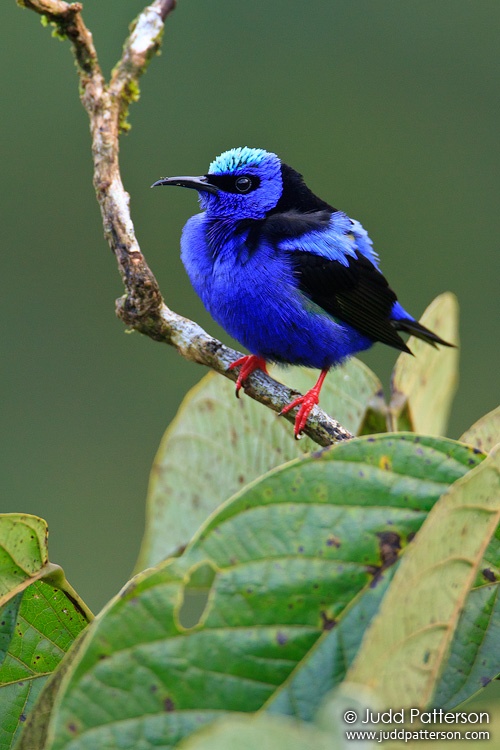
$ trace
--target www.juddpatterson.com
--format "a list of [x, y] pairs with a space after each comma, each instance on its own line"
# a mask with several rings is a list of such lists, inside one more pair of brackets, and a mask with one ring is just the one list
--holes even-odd
[[402, 740], [406, 742], [418, 740], [453, 740], [457, 741], [476, 740], [490, 740], [490, 735], [489, 731], [483, 730], [474, 730], [462, 731], [449, 729], [435, 730], [424, 729], [412, 730], [405, 729], [365, 730], [346, 730], [345, 733], [346, 740], [369, 741], [380, 743], [389, 740]]
[[[488, 712], [447, 712], [440, 709], [434, 709], [430, 711], [423, 711], [416, 709], [389, 710], [382, 712], [378, 712], [367, 709], [363, 714], [352, 710], [345, 711], [343, 717], [345, 723], [351, 725], [366, 725], [365, 729], [353, 729], [345, 732], [346, 740], [370, 740], [380, 742], [387, 740], [439, 740], [488, 740], [490, 736], [489, 731], [479, 730], [460, 730], [444, 726], [438, 728], [434, 725], [468, 724], [470, 725], [489, 724], [490, 718]], [[432, 729], [421, 728], [421, 724], [433, 724]], [[394, 728], [387, 725], [404, 724], [405, 728]], [[384, 728], [372, 729], [378, 725], [384, 725]]]

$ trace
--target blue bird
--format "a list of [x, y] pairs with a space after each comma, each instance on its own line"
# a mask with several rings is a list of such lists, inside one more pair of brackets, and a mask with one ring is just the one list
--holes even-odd
[[301, 175], [279, 159], [277, 155], [261, 149], [242, 147], [224, 152], [211, 163], [207, 174], [197, 177], [170, 177], [159, 180], [152, 185], [180, 186], [197, 190], [202, 211], [189, 219], [182, 232], [181, 257], [192, 284], [210, 314], [225, 330], [252, 353], [233, 362], [230, 368], [240, 368], [236, 384], [236, 394], [254, 370], [266, 370], [266, 362], [300, 365], [321, 370], [316, 386], [283, 408], [282, 414], [298, 406], [293, 434], [298, 438], [305, 426], [310, 411], [319, 401], [320, 390], [330, 368], [379, 341], [402, 351], [411, 353], [398, 331], [409, 333], [433, 345], [452, 346], [416, 321], [401, 305], [379, 268], [379, 258], [366, 231], [361, 224], [316, 196], [306, 185]]

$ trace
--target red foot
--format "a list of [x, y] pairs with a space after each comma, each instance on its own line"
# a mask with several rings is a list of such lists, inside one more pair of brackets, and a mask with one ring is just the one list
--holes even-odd
[[266, 373], [267, 373], [266, 361], [261, 357], [257, 355], [245, 355], [231, 364], [228, 369], [231, 370], [237, 367], [241, 367], [236, 383], [236, 396], [239, 397], [239, 392], [242, 386], [253, 372], [257, 370], [261, 370]]
[[313, 407], [319, 403], [319, 397], [322, 386], [329, 369], [323, 369], [315, 386], [308, 391], [305, 395], [297, 398], [281, 410], [280, 415], [284, 415], [297, 406], [300, 406], [295, 418], [294, 433], [295, 438], [299, 439], [307, 421], [309, 415]]

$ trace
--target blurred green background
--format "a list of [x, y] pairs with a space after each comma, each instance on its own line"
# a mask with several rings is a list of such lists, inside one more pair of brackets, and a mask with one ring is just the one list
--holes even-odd
[[[198, 206], [191, 191], [150, 191], [149, 184], [166, 174], [203, 174], [215, 155], [238, 144], [271, 149], [301, 172], [316, 193], [363, 222], [382, 256], [382, 268], [407, 309], [418, 315], [439, 292], [453, 290], [461, 305], [461, 381], [448, 434], [454, 438], [498, 402], [499, 340], [498, 291], [500, 79], [500, 5], [497, 0], [379, 0], [287, 0], [239, 2], [232, 0], [182, 0], [168, 20], [162, 56], [154, 60], [142, 83], [142, 100], [131, 109], [132, 132], [122, 140], [121, 165], [139, 241], [171, 307], [228, 341], [201, 307], [181, 267], [178, 245], [181, 227]], [[122, 291], [114, 260], [103, 239], [100, 215], [93, 193], [87, 117], [79, 101], [75, 71], [68, 44], [53, 39], [35, 15], [3, 0], [0, 11], [3, 32], [0, 52], [4, 81], [1, 124], [2, 168], [2, 279], [1, 374], [2, 426], [0, 511], [29, 511], [49, 521], [51, 559], [63, 566], [69, 579], [92, 609], [99, 609], [129, 577], [141, 542], [149, 468], [162, 434], [187, 390], [205, 373], [200, 367], [182, 360], [175, 351], [135, 334], [129, 336], [114, 315], [114, 300]], [[83, 11], [107, 74], [116, 61], [130, 21], [143, 7], [141, 0], [86, 0]], [[386, 383], [397, 353], [381, 346], [362, 357]]]

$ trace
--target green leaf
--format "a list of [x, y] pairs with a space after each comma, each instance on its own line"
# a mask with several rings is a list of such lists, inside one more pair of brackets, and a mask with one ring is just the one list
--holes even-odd
[[474, 588], [469, 592], [454, 635], [446, 665], [437, 685], [432, 703], [446, 709], [451, 709], [467, 700], [500, 674], [500, 651], [498, 647], [500, 640], [500, 599], [499, 595], [500, 577], [500, 525], [487, 549], [476, 578]]
[[446, 668], [439, 681], [434, 694], [433, 704], [446, 709], [453, 709], [483, 688], [500, 673], [500, 611], [499, 582], [491, 585], [473, 589], [468, 596], [454, 635]]
[[5, 750], [13, 746], [47, 678], [56, 668], [76, 637], [87, 624], [87, 617], [64, 592], [41, 580], [37, 580], [0, 610], [0, 623], [13, 612], [11, 635], [0, 670], [0, 749]]
[[[61, 686], [50, 722], [45, 748], [81, 750], [98, 747], [148, 750], [173, 747], [184, 737], [227, 712], [252, 712], [262, 707], [304, 662], [323, 634], [336, 628], [354, 600], [377, 585], [424, 520], [428, 511], [448, 486], [483, 459], [470, 448], [448, 440], [406, 435], [390, 435], [349, 441], [275, 469], [224, 505], [209, 520], [182, 555], [137, 576], [93, 622]], [[191, 628], [183, 624], [183, 595], [209, 586], [207, 603]], [[350, 621], [354, 630], [368, 626]], [[318, 690], [318, 705], [324, 695]]]
[[[50, 676], [41, 678], [33, 685], [44, 688], [36, 701], [35, 710], [30, 713], [27, 720], [22, 729], [19, 741], [15, 746], [15, 750], [30, 750], [43, 748], [47, 739], [47, 732], [54, 701], [61, 684], [65, 676], [83, 643], [88, 631], [86, 628], [77, 636], [70, 650], [59, 664], [57, 668]], [[35, 695], [33, 691], [29, 698]]]
[[0, 610], [1, 617], [0, 622], [0, 668], [3, 663], [7, 654], [14, 631], [17, 620], [20, 605], [22, 598], [22, 592], [13, 597], [8, 603], [3, 606]]
[[38, 575], [40, 571], [48, 562], [47, 539], [47, 524], [40, 518], [24, 514], [0, 514], [0, 606], [7, 601], [15, 593], [22, 591]]
[[13, 747], [46, 679], [56, 668], [71, 644], [90, 619], [91, 614], [66, 581], [60, 568], [48, 562], [47, 527], [43, 519], [23, 514], [0, 514], [0, 750]]
[[364, 589], [353, 600], [334, 628], [323, 633], [318, 639], [315, 645], [302, 661], [299, 668], [294, 671], [263, 707], [264, 710], [274, 714], [286, 714], [307, 721], [312, 721], [316, 715], [321, 698], [325, 696], [342, 682], [359, 649], [366, 629], [376, 613], [398, 566], [398, 561], [381, 575], [375, 586]]
[[[399, 356], [392, 375], [392, 394], [389, 408], [393, 430], [411, 430], [418, 433], [442, 436], [445, 432], [452, 401], [458, 383], [458, 349], [442, 347], [434, 348], [423, 341], [411, 336], [407, 344], [415, 356], [411, 357], [404, 353]], [[455, 296], [450, 293], [444, 293], [436, 298], [425, 311], [421, 318], [420, 322], [450, 343], [458, 345], [458, 304]]]
[[500, 494], [499, 489], [500, 451], [494, 451], [482, 464], [457, 481], [434, 507], [423, 527], [402, 561], [379, 611], [347, 676], [347, 680], [367, 686], [378, 695], [384, 707], [426, 707], [431, 704], [437, 681], [443, 673], [460, 614], [476, 578], [482, 559], [500, 520]]
[[[293, 441], [291, 426], [269, 410], [249, 398], [235, 399], [233, 383], [215, 374], [209, 374], [187, 395], [175, 419], [165, 434], [152, 469], [147, 504], [146, 530], [136, 570], [140, 570], [155, 564], [173, 553], [188, 542], [198, 528], [219, 505], [250, 482], [271, 469], [318, 447], [310, 440]], [[368, 403], [382, 387], [375, 375], [359, 361], [353, 360], [329, 374], [322, 392], [321, 406], [354, 434], [359, 429]], [[318, 373], [297, 368], [284, 371], [276, 368], [272, 374], [303, 393], [314, 384]]]
[[476, 422], [461, 436], [460, 441], [474, 446], [487, 453], [492, 450], [495, 445], [500, 442], [500, 406], [485, 415]]

